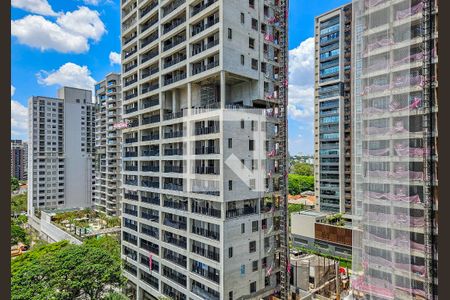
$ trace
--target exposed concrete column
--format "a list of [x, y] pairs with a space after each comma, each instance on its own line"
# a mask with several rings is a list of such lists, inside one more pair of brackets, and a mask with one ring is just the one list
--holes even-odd
[[225, 71], [222, 70], [220, 73], [220, 92], [221, 108], [222, 110], [225, 109], [225, 105], [226, 85]]

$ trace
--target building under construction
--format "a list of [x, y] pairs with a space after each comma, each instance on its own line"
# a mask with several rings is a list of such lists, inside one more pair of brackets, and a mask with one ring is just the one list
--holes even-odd
[[355, 299], [438, 299], [437, 292], [438, 178], [437, 174], [438, 142], [437, 124], [438, 118], [437, 42], [438, 38], [438, 1], [426, 0], [353, 0], [354, 22], [354, 91], [355, 122], [354, 135], [355, 173], [353, 215], [355, 228], [353, 239], [353, 276], [351, 284]]
[[123, 119], [127, 126], [122, 129], [123, 150], [122, 184], [123, 188], [122, 225], [122, 257], [131, 299], [156, 299], [162, 296], [177, 300], [194, 299], [267, 299], [275, 295], [286, 300], [289, 294], [287, 211], [287, 49], [287, 0], [281, 0], [138, 0], [122, 0], [121, 5], [122, 47], [122, 105]]

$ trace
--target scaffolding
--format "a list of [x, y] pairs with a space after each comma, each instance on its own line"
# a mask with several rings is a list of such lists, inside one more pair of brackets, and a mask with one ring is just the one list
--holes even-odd
[[351, 286], [357, 299], [437, 299], [435, 278], [437, 258], [435, 240], [437, 225], [435, 221], [437, 178], [435, 172], [437, 160], [436, 147], [437, 135], [436, 126], [437, 114], [435, 65], [437, 61], [435, 25], [437, 3], [431, 0], [353, 0], [353, 7], [355, 23], [354, 46], [354, 94], [355, 116], [354, 139], [355, 150], [354, 197], [353, 211], [355, 228], [353, 238], [353, 274]]

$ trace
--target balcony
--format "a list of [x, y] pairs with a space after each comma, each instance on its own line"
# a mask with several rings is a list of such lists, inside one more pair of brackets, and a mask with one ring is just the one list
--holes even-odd
[[[124, 193], [124, 198], [128, 200], [132, 200], [137, 201], [139, 200], [139, 196], [135, 194], [128, 193]], [[136, 169], [137, 171], [137, 166]]]
[[182, 55], [180, 55], [175, 58], [172, 59], [168, 61], [164, 62], [164, 68], [168, 68], [181, 62], [186, 60], [187, 56], [184, 54]]
[[185, 222], [172, 220], [167, 218], [165, 218], [163, 224], [170, 227], [181, 230], [186, 230], [187, 228], [187, 223]]
[[137, 50], [136, 48], [134, 49], [129, 52], [125, 52], [124, 59], [125, 57], [125, 59], [129, 57], [138, 51]]
[[186, 73], [183, 73], [175, 75], [170, 78], [164, 80], [164, 84], [165, 86], [171, 84], [172, 84], [181, 80], [185, 79], [187, 76], [187, 74]]
[[153, 99], [145, 98], [147, 99], [143, 99], [142, 104], [142, 109], [144, 109], [155, 106], [159, 104], [159, 99], [155, 98], [157, 99]]
[[156, 205], [160, 205], [160, 200], [159, 196], [141, 196], [141, 200], [142, 202]]
[[[199, 255], [215, 261], [220, 262], [220, 253], [215, 251], [211, 251], [199, 246], [197, 246], [193, 244], [192, 247], [192, 252], [197, 254]], [[211, 247], [213, 246], [208, 246]]]
[[220, 280], [220, 278], [219, 271], [202, 263], [201, 263], [194, 260], [192, 262], [192, 272], [193, 272], [205, 278], [218, 284], [219, 284]]
[[132, 185], [137, 186], [138, 181], [136, 180], [125, 179], [124, 182], [126, 185]]
[[169, 32], [175, 28], [182, 24], [186, 21], [185, 18], [185, 17], [174, 20], [174, 21], [171, 22], [169, 26], [165, 26], [168, 24], [164, 24], [163, 27], [163, 34], [165, 34]]
[[[141, 57], [141, 64], [142, 64], [153, 58], [157, 57], [159, 53], [158, 50], [154, 50], [156, 51], [150, 51], [150, 52], [146, 54]], [[142, 46], [143, 49], [144, 45], [144, 43]], [[150, 40], [149, 44], [151, 42]]]
[[216, 291], [209, 288], [207, 289], [211, 291], [210, 292], [196, 285], [193, 285], [191, 291], [202, 299], [220, 300], [220, 293]]
[[125, 152], [125, 155], [123, 156], [128, 157], [137, 157], [137, 154], [139, 153], [135, 152]]
[[170, 183], [164, 183], [164, 189], [176, 191], [183, 191], [183, 186], [182, 184]]
[[159, 216], [156, 212], [156, 214], [151, 213], [147, 211], [141, 211], [141, 218], [155, 222], [159, 223]]
[[170, 199], [165, 199], [164, 202], [163, 206], [179, 210], [187, 211], [188, 207], [187, 206], [187, 201], [177, 201]]
[[124, 86], [126, 87], [132, 84], [137, 82], [137, 78], [136, 78], [129, 80], [125, 80], [124, 82]]
[[181, 255], [178, 254], [172, 251], [165, 249], [165, 253], [163, 257], [165, 259], [184, 268], [187, 268], [187, 259], [185, 256]]
[[143, 25], [141, 29], [141, 33], [145, 31], [149, 28], [156, 24], [158, 22], [158, 18], [156, 18], [158, 17], [154, 18], [149, 22], [147, 24]]
[[146, 15], [152, 10], [158, 6], [158, 1], [155, 1], [153, 2], [148, 6], [141, 11], [140, 18], [144, 17]]
[[194, 26], [194, 27], [191, 33], [192, 35], [193, 36], [194, 36], [213, 26], [219, 22], [219, 17], [217, 17], [212, 20], [214, 21], [210, 21], [204, 24]]
[[154, 115], [152, 116], [146, 117], [142, 117], [142, 121], [141, 124], [143, 125], [155, 123], [160, 122], [160, 115]]
[[155, 74], [159, 72], [159, 67], [152, 67], [154, 68], [145, 69], [141, 71], [141, 79], [143, 79]]
[[168, 113], [163, 115], [163, 120], [165, 121], [179, 118], [183, 117], [184, 114], [183, 111], [179, 111], [179, 112], [172, 113]]
[[219, 175], [219, 169], [211, 166], [198, 166], [196, 167], [195, 168], [195, 174], [204, 174]]
[[144, 94], [155, 90], [159, 88], [159, 84], [151, 84], [153, 85], [149, 85], [141, 90], [141, 94]]
[[192, 71], [192, 75], [196, 75], [198, 74], [214, 68], [218, 66], [219, 65], [219, 61], [218, 60], [213, 62], [206, 64], [208, 65], [202, 65], [193, 67]]
[[216, 2], [218, 1], [216, 0], [207, 0], [196, 6], [194, 6], [191, 12], [191, 17], [195, 16], [196, 15], [202, 11]]
[[166, 139], [182, 137], [184, 136], [184, 131], [182, 130], [178, 130], [180, 131], [165, 132], [164, 134], [164, 138]]
[[129, 65], [124, 68], [124, 73], [128, 72], [137, 67], [137, 66], [136, 62], [135, 64]]
[[144, 141], [148, 141], [159, 140], [159, 135], [157, 132], [156, 134], [142, 135], [142, 136], [141, 140]]
[[226, 216], [227, 218], [231, 218], [238, 217], [246, 215], [255, 214], [257, 213], [257, 208], [248, 206], [249, 207], [238, 208], [232, 209], [228, 209], [226, 212]]
[[125, 143], [127, 144], [131, 143], [135, 143], [138, 142], [138, 138], [136, 137], [132, 137], [134, 138], [125, 138]]
[[141, 224], [141, 231], [142, 233], [157, 239], [159, 239], [159, 233], [158, 229], [151, 226], [145, 224]]
[[142, 150], [141, 155], [142, 156], [146, 157], [151, 156], [159, 156], [160, 153], [159, 150]]
[[165, 42], [163, 45], [163, 51], [166, 51], [176, 46], [185, 41], [186, 41], [186, 37], [184, 36], [178, 36], [176, 37], [168, 43]]
[[159, 255], [159, 249], [158, 245], [155, 244], [147, 241], [141, 238], [140, 240], [141, 244], [141, 248], [149, 251], [154, 254]]
[[187, 248], [187, 242], [185, 237], [176, 238], [177, 235], [165, 232], [164, 235], [164, 239], [163, 237], [164, 242], [168, 243], [175, 246], [185, 249]]
[[164, 172], [167, 173], [183, 173], [183, 167], [181, 166], [165, 166], [164, 168]]
[[192, 233], [205, 237], [219, 241], [220, 239], [220, 234], [218, 231], [214, 231], [192, 225]]
[[133, 216], [137, 217], [138, 213], [138, 211], [137, 210], [129, 209], [130, 208], [125, 208], [124, 211], [125, 213]]
[[159, 188], [159, 182], [155, 181], [146, 180], [142, 180], [141, 182], [141, 186], [143, 187], [154, 188]]
[[144, 172], [159, 172], [160, 169], [158, 165], [153, 166], [149, 165], [144, 165], [141, 170]]
[[[178, 272], [173, 270], [168, 267], [164, 266], [163, 269], [163, 275], [167, 278], [179, 284], [184, 287], [186, 287], [187, 281], [186, 276]], [[175, 295], [171, 296], [171, 299], [178, 299], [180, 298]]]
[[220, 131], [220, 130], [219, 126], [211, 126], [207, 127], [199, 127], [195, 128], [195, 135], [203, 135], [208, 134], [219, 133]]
[[184, 0], [176, 0], [174, 1], [168, 5], [164, 7], [163, 8], [163, 17], [167, 16], [169, 14], [182, 5], [187, 1]]
[[179, 149], [165, 149], [164, 151], [164, 155], [169, 156], [179, 155], [183, 155], [183, 149], [181, 148], [177, 148]]
[[124, 46], [131, 42], [132, 41], [136, 39], [137, 35], [135, 33], [135, 35], [128, 38], [124, 40], [123, 45]]
[[219, 40], [218, 38], [213, 41], [209, 42], [205, 44], [201, 44], [201, 46], [197, 47], [195, 47], [192, 51], [192, 56], [194, 56], [202, 52], [214, 47], [215, 46], [219, 44]]
[[192, 204], [191, 209], [192, 207], [192, 212], [195, 213], [213, 217], [220, 218], [221, 216], [221, 210], [219, 209], [212, 208], [208, 207], [204, 207], [199, 205]]
[[[206, 147], [205, 146], [201, 147], [195, 148], [195, 154], [198, 155], [216, 154], [219, 154], [219, 147], [213, 147], [215, 146], [210, 147]], [[199, 174], [201, 174], [200, 172]]]
[[[138, 166], [125, 166], [125, 171], [138, 171]], [[137, 195], [134, 196], [138, 197]], [[136, 198], [135, 200], [137, 200]]]

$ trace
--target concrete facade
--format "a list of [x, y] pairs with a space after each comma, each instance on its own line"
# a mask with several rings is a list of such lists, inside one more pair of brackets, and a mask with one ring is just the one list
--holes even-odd
[[315, 18], [315, 68], [316, 72], [315, 83], [315, 151], [314, 159], [315, 163], [315, 190], [320, 210], [325, 211], [347, 213], [351, 212], [351, 97], [350, 93], [351, 81], [350, 71], [351, 63], [351, 33], [352, 7], [351, 3], [327, 12]]
[[28, 214], [32, 214], [35, 209], [53, 209], [91, 207], [92, 202], [94, 178], [92, 157], [94, 148], [94, 107], [92, 101], [91, 91], [68, 87], [63, 87], [58, 90], [58, 98], [53, 98], [38, 96], [33, 96], [29, 101], [29, 149]]
[[11, 177], [15, 177], [19, 180], [27, 180], [27, 176], [28, 154], [28, 146], [27, 142], [23, 142], [22, 140], [11, 140]]
[[[279, 30], [274, 13], [275, 1], [203, 1], [179, 0], [162, 2], [128, 0], [122, 2], [122, 44], [123, 114], [127, 127], [122, 130], [123, 146], [123, 159], [122, 256], [124, 260], [124, 274], [136, 288], [135, 299], [150, 299], [165, 296], [174, 299], [260, 299], [274, 293], [279, 281], [279, 215], [275, 199], [263, 197], [269, 192], [280, 189], [275, 160], [267, 157], [268, 152], [276, 153], [276, 145], [272, 139], [278, 129], [266, 116], [267, 110], [276, 106], [274, 99], [280, 88], [278, 73], [280, 66]], [[152, 271], [148, 270], [150, 255], [152, 260]]]
[[121, 121], [122, 112], [121, 89], [121, 79], [120, 74], [110, 73], [101, 81], [95, 84], [96, 113], [95, 126], [95, 144], [96, 148], [95, 159], [95, 192], [94, 201], [95, 209], [104, 213], [110, 216], [116, 216], [120, 215], [121, 191], [121, 142], [120, 129], [117, 128]]

